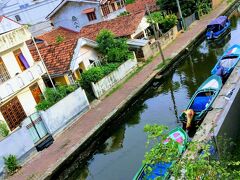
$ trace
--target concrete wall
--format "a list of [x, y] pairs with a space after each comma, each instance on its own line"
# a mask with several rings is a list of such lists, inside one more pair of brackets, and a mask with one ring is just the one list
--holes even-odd
[[176, 39], [178, 33], [177, 28], [177, 26], [175, 26], [167, 32], [163, 34], [160, 38], [161, 45], [163, 49], [167, 47], [174, 39]]
[[235, 140], [239, 140], [240, 134], [239, 128], [240, 126], [240, 116], [239, 112], [240, 108], [240, 84], [238, 84], [235, 88], [234, 92], [230, 99], [224, 108], [224, 110], [219, 118], [217, 127], [216, 127], [214, 132], [216, 137], [222, 137], [226, 136]]
[[15, 155], [16, 155], [18, 159], [19, 159], [25, 155], [29, 152], [34, 148], [34, 145], [32, 140], [26, 128], [27, 127], [22, 127], [13, 132], [13, 133], [4, 139], [0, 141], [0, 175], [3, 170], [4, 166], [4, 162], [3, 157], [10, 155], [10, 154]]
[[84, 112], [89, 108], [89, 103], [84, 90], [80, 88], [75, 91], [45, 111], [40, 111], [40, 115], [46, 126], [49, 132], [50, 133], [54, 135], [59, 130], [65, 127], [76, 116], [79, 115]]
[[137, 66], [137, 62], [136, 58], [129, 60], [124, 63], [116, 70], [111, 73], [107, 76], [102, 79], [96, 83], [91, 83], [94, 94], [97, 98], [99, 98], [112, 88], [114, 86], [127, 75]]
[[[73, 2], [69, 2], [59, 10], [51, 19], [51, 20], [55, 27], [59, 27], [60, 26], [76, 31], [80, 31], [81, 28], [91, 23], [95, 23], [103, 19], [102, 18], [98, 5], [99, 4], [91, 3], [85, 3]], [[95, 8], [95, 11], [97, 19], [89, 22], [87, 15], [82, 13], [83, 9], [84, 10], [90, 8]], [[77, 19], [77, 20], [74, 25], [74, 23], [72, 20], [72, 18], [74, 15]]]

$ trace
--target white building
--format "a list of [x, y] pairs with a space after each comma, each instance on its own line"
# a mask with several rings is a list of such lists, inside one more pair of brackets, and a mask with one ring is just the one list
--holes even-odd
[[0, 20], [0, 119], [6, 122], [10, 130], [16, 129], [25, 118], [35, 112], [35, 108], [36, 104], [40, 101], [40, 97], [45, 88], [44, 81], [43, 83], [42, 77], [46, 72], [42, 63], [34, 61], [28, 48], [26, 42], [31, 39], [31, 33], [28, 31], [26, 26], [23, 26], [12, 20], [5, 17], [1, 17]]
[[0, 3], [0, 15], [3, 15], [12, 19], [13, 19], [22, 24], [26, 24], [31, 25], [30, 30], [33, 35], [37, 35], [45, 32], [51, 29], [51, 27], [50, 22], [45, 19], [45, 17], [62, 1], [60, 0], [1, 0]]

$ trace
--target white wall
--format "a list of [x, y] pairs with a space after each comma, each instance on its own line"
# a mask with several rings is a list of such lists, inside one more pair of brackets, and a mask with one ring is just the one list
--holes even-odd
[[32, 140], [26, 128], [27, 127], [22, 127], [13, 132], [13, 133], [4, 139], [0, 141], [0, 175], [3, 170], [4, 164], [3, 157], [10, 155], [10, 154], [15, 155], [16, 155], [18, 159], [20, 158], [34, 148], [34, 145]]
[[24, 89], [17, 95], [17, 96], [27, 116], [28, 116], [34, 113], [35, 111], [36, 113], [35, 105], [36, 107], [36, 104], [35, 99], [34, 99], [32, 94], [29, 88], [28, 87]]
[[[2, 9], [2, 14], [15, 20], [15, 15], [19, 15], [21, 17], [21, 21], [19, 21], [20, 23], [25, 24], [35, 24], [44, 21], [46, 21], [45, 17], [62, 1], [60, 0], [39, 0], [35, 1], [31, 0], [10, 0], [5, 7], [5, 8]], [[28, 6], [29, 7], [23, 8], [21, 10], [20, 5], [26, 4], [27, 2]]]
[[135, 58], [131, 60], [129, 60], [127, 61], [120, 66], [119, 65], [118, 69], [114, 71], [107, 76], [105, 77], [101, 80], [96, 83], [91, 83], [94, 94], [97, 98], [99, 98], [103, 95], [119, 82], [121, 80], [131, 72], [137, 65], [137, 59]]
[[2, 55], [1, 56], [2, 59], [8, 71], [10, 76], [13, 77], [17, 74], [15, 73], [20, 73], [22, 72], [17, 62], [13, 53], [14, 52], [9, 52], [7, 53], [6, 53]]
[[63, 99], [45, 111], [40, 111], [40, 115], [46, 126], [49, 132], [54, 135], [57, 131], [67, 126], [67, 124], [72, 121], [74, 117], [83, 113], [89, 108], [89, 103], [84, 90], [82, 88], [78, 88], [77, 90], [73, 92]]

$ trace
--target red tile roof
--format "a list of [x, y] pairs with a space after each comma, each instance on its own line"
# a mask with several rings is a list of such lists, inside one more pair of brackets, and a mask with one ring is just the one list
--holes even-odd
[[139, 12], [141, 13], [132, 14], [124, 16], [119, 17], [111, 20], [99, 22], [100, 23], [93, 24], [83, 27], [80, 31], [79, 35], [80, 37], [84, 37], [93, 40], [95, 40], [97, 35], [102, 29], [107, 29], [111, 31], [115, 34], [116, 37], [126, 37], [131, 35], [135, 32], [143, 18], [145, 14], [145, 12]]
[[64, 39], [65, 40], [74, 39], [78, 37], [78, 32], [73, 31], [62, 27], [59, 27], [49, 32], [43, 34], [37, 37], [39, 39], [43, 40], [48, 44], [52, 44], [56, 43], [56, 39], [58, 36], [62, 36]]
[[[44, 61], [48, 70], [51, 75], [61, 75], [65, 73], [70, 70], [70, 65], [73, 54], [77, 41], [76, 39], [70, 39], [72, 40], [67, 40], [61, 43], [57, 44], [45, 45], [41, 44], [41, 46], [39, 46], [39, 50]], [[36, 48], [32, 46], [30, 49], [30, 51], [32, 55], [34, 60], [36, 61], [40, 60], [40, 57], [38, 55]]]
[[158, 10], [158, 7], [156, 5], [156, 0], [135, 0], [135, 2], [131, 4], [126, 5], [126, 10], [131, 13], [141, 12], [142, 11], [146, 11], [146, 5], [147, 5], [150, 11], [154, 11]]

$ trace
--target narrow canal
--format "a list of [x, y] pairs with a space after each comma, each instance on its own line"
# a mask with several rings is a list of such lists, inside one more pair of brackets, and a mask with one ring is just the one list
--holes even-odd
[[240, 43], [240, 17], [235, 13], [231, 18], [232, 29], [230, 34], [229, 34], [221, 40], [213, 44], [209, 44], [206, 40], [201, 40], [196, 48], [191, 52], [189, 56], [181, 60], [181, 62], [176, 69], [165, 78], [164, 83], [157, 85], [154, 82], [154, 85], [148, 88], [139, 98], [116, 122], [121, 122], [108, 129], [105, 131], [103, 143], [99, 145], [93, 155], [85, 162], [83, 162], [81, 167], [76, 168], [74, 172], [68, 179], [111, 180], [131, 180], [140, 167], [145, 153], [147, 150], [145, 146], [146, 140], [146, 135], [143, 131], [144, 126], [147, 124], [157, 124], [166, 125], [171, 129], [177, 126], [181, 126], [177, 119], [178, 116], [186, 106], [191, 97], [204, 80], [209, 77], [211, 70], [219, 57], [223, 54], [224, 50], [234, 44]]

